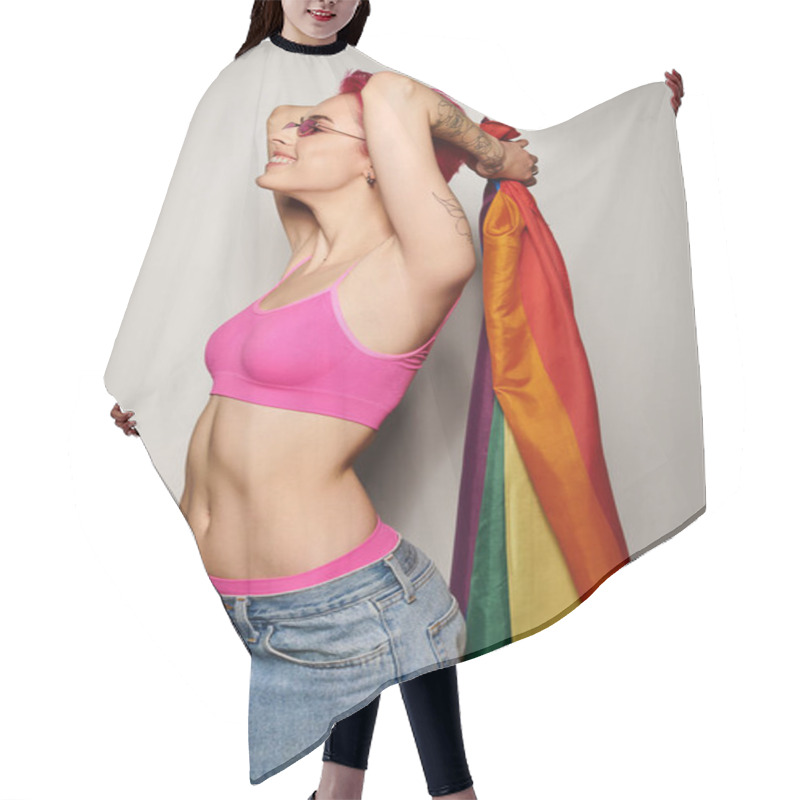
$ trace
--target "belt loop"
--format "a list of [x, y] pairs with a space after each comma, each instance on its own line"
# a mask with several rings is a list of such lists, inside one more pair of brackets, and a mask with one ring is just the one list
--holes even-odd
[[247, 636], [247, 641], [252, 643], [256, 642], [258, 638], [258, 634], [251, 624], [247, 614], [246, 608], [250, 605], [250, 600], [246, 597], [240, 596], [235, 598], [234, 615], [236, 621], [242, 631], [246, 632]]
[[395, 557], [393, 552], [388, 555], [383, 560], [390, 568], [403, 588], [405, 598], [408, 603], [414, 602], [416, 598], [414, 587], [409, 578], [405, 573]]

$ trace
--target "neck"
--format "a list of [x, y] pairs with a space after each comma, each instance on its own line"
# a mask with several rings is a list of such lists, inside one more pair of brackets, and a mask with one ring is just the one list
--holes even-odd
[[285, 17], [281, 36], [287, 40], [301, 45], [312, 46], [323, 46], [337, 42], [338, 34], [335, 33], [330, 36], [325, 38], [317, 39], [306, 34], [295, 26]]
[[394, 234], [394, 229], [379, 197], [374, 194], [379, 191], [377, 186], [369, 187], [365, 184], [365, 188], [355, 187], [344, 200], [341, 192], [336, 192], [336, 197], [299, 198], [312, 212], [319, 226], [314, 245], [314, 251], [309, 263], [327, 266], [353, 260], [369, 252]]

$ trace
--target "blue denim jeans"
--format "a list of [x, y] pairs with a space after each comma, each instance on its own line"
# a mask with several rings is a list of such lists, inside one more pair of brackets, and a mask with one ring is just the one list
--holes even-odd
[[434, 669], [450, 666], [462, 660], [466, 639], [466, 623], [457, 602], [433, 561], [414, 545], [402, 538], [388, 555], [350, 573], [307, 588], [275, 594], [239, 596], [221, 595], [224, 607], [251, 656], [249, 711], [250, 784], [259, 784], [323, 744], [334, 724], [370, 703], [384, 688]]

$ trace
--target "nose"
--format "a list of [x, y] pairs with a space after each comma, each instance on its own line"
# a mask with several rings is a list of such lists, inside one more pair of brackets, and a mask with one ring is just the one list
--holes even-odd
[[271, 146], [279, 144], [294, 146], [297, 140], [297, 130], [296, 126], [291, 128], [285, 128], [274, 132], [273, 135], [268, 137], [268, 144]]
[[273, 136], [268, 138], [267, 145], [267, 154], [268, 158], [272, 158], [277, 151], [288, 152], [292, 152], [294, 147], [282, 137], [278, 135]]

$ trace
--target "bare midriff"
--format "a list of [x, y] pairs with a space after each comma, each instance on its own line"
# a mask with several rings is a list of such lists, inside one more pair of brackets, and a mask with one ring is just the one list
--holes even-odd
[[359, 454], [367, 447], [377, 432], [365, 425], [336, 417], [258, 405], [219, 395], [211, 395], [194, 428], [187, 454], [185, 487], [179, 506], [194, 534], [207, 574], [222, 578], [246, 580], [294, 575], [321, 566], [356, 548], [374, 532], [379, 517], [352, 465]]

